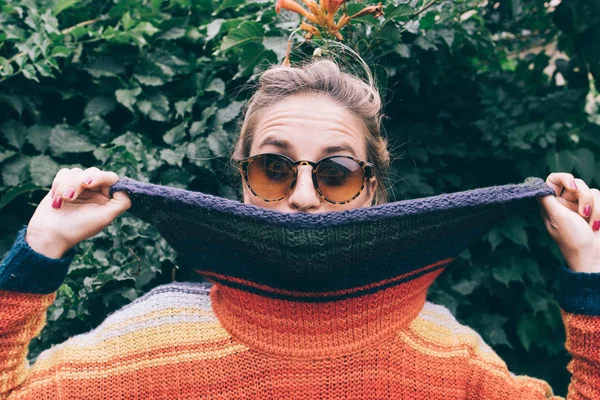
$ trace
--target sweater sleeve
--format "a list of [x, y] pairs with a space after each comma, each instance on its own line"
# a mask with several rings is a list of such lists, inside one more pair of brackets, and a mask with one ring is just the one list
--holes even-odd
[[18, 234], [13, 246], [0, 264], [0, 399], [7, 399], [13, 389], [22, 384], [26, 379], [29, 369], [28, 362], [26, 358], [30, 341], [39, 334], [45, 325], [47, 308], [54, 302], [56, 291], [64, 279], [69, 265], [74, 257], [74, 250], [70, 250], [62, 259], [49, 258], [34, 251], [25, 240], [26, 226]]
[[[558, 299], [566, 332], [565, 348], [570, 352], [572, 358], [566, 368], [572, 375], [568, 390], [567, 399], [600, 399], [600, 273], [576, 273], [563, 266], [560, 272], [560, 293]], [[541, 399], [563, 399], [554, 395], [550, 386], [544, 381], [526, 376], [517, 376], [509, 372], [504, 362], [490, 364], [480, 356], [480, 352], [475, 349], [471, 358], [467, 399], [503, 399], [507, 398], [528, 400]]]

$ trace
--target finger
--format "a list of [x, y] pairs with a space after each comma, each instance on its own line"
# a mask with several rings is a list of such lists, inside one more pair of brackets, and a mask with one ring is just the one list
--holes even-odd
[[[563, 172], [552, 172], [546, 179], [546, 183], [553, 189], [556, 196], [560, 196], [562, 189], [565, 188], [567, 193], [569, 193], [577, 188], [572, 185], [575, 185], [575, 177], [569, 173]], [[563, 192], [563, 197], [565, 194]]]
[[578, 212], [581, 216], [587, 219], [590, 218], [592, 206], [594, 202], [594, 199], [591, 190], [588, 186], [583, 180], [579, 179], [575, 179], [576, 184], [578, 188], [576, 193], [578, 200], [579, 207]]
[[84, 171], [78, 168], [73, 168], [70, 172], [65, 174], [61, 182], [57, 185], [54, 197], [56, 199], [57, 196], [62, 196], [63, 202], [72, 202], [77, 199], [83, 190], [85, 190], [81, 183], [82, 175], [96, 174], [102, 172], [97, 168], [93, 167], [87, 169]]
[[[53, 180], [52, 187], [50, 192], [51, 196], [51, 198], [55, 198], [56, 189], [58, 186], [65, 178], [68, 174], [71, 174], [72, 169], [66, 168], [61, 168], [56, 174], [54, 179]], [[77, 170], [81, 171], [82, 170], [78, 168], [74, 168], [73, 170]]]
[[600, 190], [593, 188], [591, 191], [593, 198], [593, 202], [591, 214], [589, 222], [591, 227], [594, 232], [600, 232]]
[[98, 171], [96, 172], [91, 172], [88, 174], [84, 173], [82, 177], [81, 183], [84, 188], [97, 191], [101, 191], [108, 199], [109, 195], [109, 190], [112, 185], [118, 181], [119, 177], [115, 172], [109, 171]]

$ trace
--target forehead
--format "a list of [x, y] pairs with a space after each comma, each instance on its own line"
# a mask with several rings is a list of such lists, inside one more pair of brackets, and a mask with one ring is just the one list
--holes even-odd
[[[325, 148], [335, 148], [346, 147], [346, 151], [339, 151], [366, 160], [366, 137], [367, 129], [363, 122], [348, 110], [326, 95], [320, 94], [303, 94], [288, 97], [263, 110], [258, 119], [250, 151], [250, 155], [266, 152], [283, 152], [295, 159], [317, 159], [328, 154], [322, 154]], [[271, 143], [283, 140], [289, 144], [285, 151], [271, 144], [263, 145], [263, 143]]]

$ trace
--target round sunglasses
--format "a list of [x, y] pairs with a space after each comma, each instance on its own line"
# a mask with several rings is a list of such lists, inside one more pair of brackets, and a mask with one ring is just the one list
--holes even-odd
[[236, 162], [242, 173], [249, 189], [256, 196], [267, 202], [279, 201], [285, 197], [296, 185], [298, 173], [298, 166], [308, 165], [312, 167], [312, 178], [315, 189], [324, 200], [333, 204], [345, 204], [357, 198], [365, 187], [366, 180], [374, 176], [374, 164], [348, 156], [336, 155], [326, 157], [316, 162], [304, 160], [294, 161], [281, 154], [263, 153], [240, 160]]

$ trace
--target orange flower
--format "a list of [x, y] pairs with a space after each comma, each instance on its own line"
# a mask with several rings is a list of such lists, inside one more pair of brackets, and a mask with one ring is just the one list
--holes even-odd
[[318, 24], [319, 21], [317, 19], [314, 15], [310, 13], [297, 3], [293, 0], [277, 0], [276, 5], [276, 12], [279, 13], [281, 8], [287, 9], [287, 10], [295, 12], [300, 15], [304, 16], [306, 18], [310, 21]]
[[327, 10], [329, 15], [334, 15], [341, 6], [344, 3], [348, 1], [349, 0], [329, 0], [328, 2], [328, 6]]

